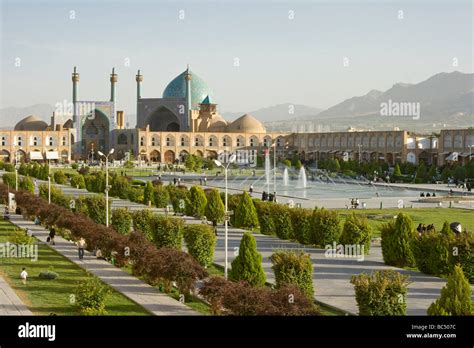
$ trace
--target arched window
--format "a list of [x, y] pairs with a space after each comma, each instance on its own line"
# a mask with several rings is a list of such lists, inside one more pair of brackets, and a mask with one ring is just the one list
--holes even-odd
[[22, 146], [22, 137], [20, 136], [18, 136], [17, 140], [17, 144], [18, 146]]
[[157, 138], [153, 137], [151, 139], [151, 146], [156, 146], [156, 139]]
[[145, 141], [144, 137], [141, 137], [140, 140], [140, 146], [144, 146]]
[[33, 146], [37, 146], [38, 144], [38, 140], [36, 136], [34, 136], [32, 140], [32, 144]]
[[232, 146], [231, 145], [231, 138], [228, 136], [224, 136], [222, 140], [222, 143], [224, 147]]
[[54, 137], [50, 136], [48, 141], [48, 145], [50, 146], [54, 146], [54, 143], [53, 138]]
[[6, 146], [6, 137], [4, 136], [2, 136], [1, 140], [1, 144], [2, 146]]
[[127, 145], [127, 138], [126, 134], [123, 133], [118, 136], [118, 144], [121, 145]]
[[62, 146], [66, 146], [67, 144], [67, 139], [64, 135], [62, 138]]

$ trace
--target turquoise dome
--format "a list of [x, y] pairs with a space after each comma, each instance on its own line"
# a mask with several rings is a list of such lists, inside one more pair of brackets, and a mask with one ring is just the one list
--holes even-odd
[[[212, 92], [205, 82], [197, 75], [191, 71], [188, 72], [192, 75], [191, 84], [191, 98], [192, 108], [195, 109], [207, 98], [213, 100], [214, 100]], [[185, 81], [186, 70], [170, 82], [165, 89], [163, 93], [163, 98], [186, 98], [186, 79]]]

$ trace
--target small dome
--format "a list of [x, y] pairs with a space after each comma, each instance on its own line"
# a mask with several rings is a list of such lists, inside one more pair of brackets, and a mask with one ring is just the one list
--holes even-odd
[[256, 119], [256, 118], [249, 114], [245, 114], [231, 123], [228, 128], [230, 132], [256, 133], [265, 133], [266, 129], [261, 122]]
[[37, 116], [33, 115], [31, 115], [19, 121], [16, 125], [15, 124], [14, 130], [21, 131], [43, 131], [47, 129], [48, 125], [47, 123]]
[[226, 120], [221, 116], [217, 114], [214, 114], [212, 118], [207, 130], [209, 132], [226, 132], [228, 127], [228, 124]]
[[63, 128], [68, 129], [73, 128], [73, 124], [72, 119], [69, 119], [64, 123]]

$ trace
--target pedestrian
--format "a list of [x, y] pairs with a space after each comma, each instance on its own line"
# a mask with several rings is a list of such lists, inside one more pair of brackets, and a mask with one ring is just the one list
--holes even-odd
[[420, 223], [417, 228], [416, 230], [417, 230], [419, 236], [421, 237], [421, 236], [423, 232], [423, 230], [422, 223]]
[[253, 185], [250, 185], [249, 191], [250, 195], [251, 196], [252, 196], [253, 190]]
[[266, 201], [267, 195], [265, 191], [263, 191], [262, 194], [262, 198], [261, 199], [262, 201]]
[[55, 241], [54, 240], [56, 232], [53, 226], [50, 230], [49, 235], [49, 244], [51, 245], [55, 245]]
[[85, 239], [81, 237], [77, 243], [79, 258], [81, 260], [83, 259], [84, 255], [84, 249], [86, 245]]
[[36, 190], [37, 187], [37, 179], [34, 179], [34, 184]]
[[204, 179], [204, 186], [208, 185], [207, 184], [207, 177], [204, 177], [203, 181]]
[[174, 176], [173, 181], [173, 182], [176, 187], [177, 181], [176, 176], [175, 178]]
[[25, 286], [27, 281], [28, 275], [28, 274], [25, 267], [23, 267], [22, 270], [21, 274], [20, 272], [20, 277], [22, 281], [22, 282]]
[[168, 205], [165, 207], [165, 216], [169, 216], [168, 215], [170, 211], [170, 209]]
[[203, 184], [203, 180], [204, 179], [200, 178], [200, 183], [201, 187]]
[[277, 201], [276, 196], [276, 192], [273, 192], [273, 200], [272, 201], [276, 203]]
[[270, 193], [268, 195], [268, 200], [269, 202], [273, 202], [273, 195], [274, 194]]

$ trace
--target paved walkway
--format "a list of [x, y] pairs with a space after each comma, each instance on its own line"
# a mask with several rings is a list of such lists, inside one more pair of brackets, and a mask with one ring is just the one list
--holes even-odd
[[12, 315], [16, 316], [25, 315], [34, 315], [21, 300], [15, 292], [7, 282], [0, 275], [0, 316], [5, 316]]
[[[77, 248], [72, 242], [66, 240], [60, 236], [56, 236], [54, 249], [74, 263], [93, 274], [122, 294], [137, 303], [150, 312], [155, 315], [189, 316], [199, 314], [182, 303], [157, 290], [157, 289], [147, 284], [105, 261], [96, 258], [89, 252], [85, 250], [84, 260], [79, 260]], [[22, 228], [27, 228], [32, 230], [35, 237], [41, 241], [46, 242], [49, 232], [41, 226], [37, 226], [31, 221], [25, 220], [21, 215], [11, 215], [11, 222]]]
[[[426, 315], [426, 311], [430, 304], [439, 298], [441, 288], [445, 285], [446, 281], [437, 277], [431, 276], [415, 271], [410, 271], [384, 265], [380, 246], [373, 245], [369, 255], [365, 257], [363, 261], [358, 261], [353, 259], [329, 258], [325, 256], [325, 250], [305, 246], [300, 244], [282, 240], [275, 237], [254, 233], [258, 249], [263, 257], [263, 266], [269, 283], [274, 283], [274, 276], [269, 258], [275, 249], [301, 249], [310, 254], [314, 268], [313, 279], [316, 300], [354, 314], [358, 313], [353, 286], [350, 282], [351, 276], [383, 269], [394, 269], [410, 277], [410, 283], [408, 287], [407, 304], [407, 315]], [[239, 246], [244, 230], [229, 227], [229, 263], [235, 258], [234, 252]], [[215, 254], [214, 262], [224, 267], [224, 226], [218, 226], [218, 241]], [[132, 210], [142, 209], [147, 206], [116, 198], [112, 198], [112, 208], [126, 207]], [[77, 196], [91, 193], [66, 186], [59, 185], [65, 194]], [[187, 223], [196, 224], [202, 221], [187, 216], [182, 218]], [[155, 213], [164, 214], [163, 209], [149, 208]]]

